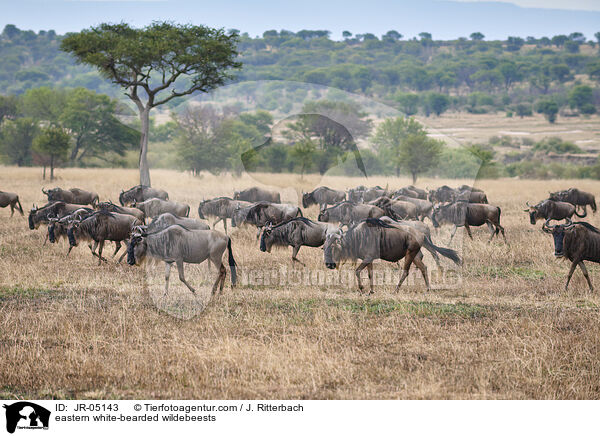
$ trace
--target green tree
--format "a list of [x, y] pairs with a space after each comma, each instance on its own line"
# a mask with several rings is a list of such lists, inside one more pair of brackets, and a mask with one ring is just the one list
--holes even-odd
[[25, 115], [41, 121], [45, 121], [54, 125], [58, 125], [60, 116], [65, 105], [66, 97], [66, 93], [61, 90], [52, 89], [48, 87], [41, 87], [28, 90], [23, 96], [22, 101], [22, 111]]
[[470, 34], [470, 38], [474, 41], [480, 41], [484, 40], [485, 36], [480, 32], [474, 32]]
[[401, 154], [401, 150], [404, 145], [404, 142], [409, 135], [424, 135], [425, 131], [422, 125], [412, 118], [398, 117], [396, 118], [389, 118], [379, 124], [371, 140], [374, 147], [384, 160], [393, 166], [397, 177], [403, 165]]
[[[62, 128], [54, 126], [51, 126], [44, 128], [40, 134], [33, 139], [33, 150], [38, 153], [48, 158], [48, 164], [50, 167], [50, 180], [54, 180], [54, 171], [55, 165], [61, 161], [66, 159], [68, 153], [70, 138], [67, 132]], [[45, 180], [45, 166], [44, 164], [44, 170], [43, 177]]]
[[590, 86], [586, 85], [577, 85], [571, 89], [568, 95], [568, 101], [569, 105], [572, 109], [576, 109], [581, 112], [589, 114], [595, 112], [595, 108], [593, 104], [593, 90]]
[[6, 96], [0, 95], [0, 126], [4, 119], [10, 119], [15, 118], [19, 111], [19, 104], [20, 102], [18, 97], [14, 95], [8, 95]]
[[177, 25], [166, 22], [155, 22], [145, 28], [135, 29], [126, 24], [104, 24], [64, 37], [60, 48], [76, 57], [77, 61], [98, 68], [101, 74], [125, 89], [127, 95], [135, 104], [139, 112], [141, 127], [139, 167], [141, 185], [151, 185], [147, 158], [150, 110], [174, 99], [197, 92], [208, 92], [223, 84], [232, 77], [229, 71], [242, 66], [236, 60], [238, 53], [236, 47], [238, 40], [237, 33], [226, 34], [223, 29], [215, 29], [203, 26]]
[[400, 110], [407, 116], [412, 116], [418, 112], [419, 99], [419, 95], [415, 93], [397, 93], [394, 98], [398, 102]]
[[450, 104], [450, 99], [447, 95], [434, 92], [430, 92], [432, 93], [428, 93], [425, 99], [425, 106], [426, 114], [432, 112], [439, 116], [449, 108]]
[[314, 161], [314, 157], [317, 150], [317, 144], [312, 140], [307, 138], [300, 141], [293, 145], [289, 152], [290, 157], [292, 158], [296, 166], [299, 166], [301, 175], [301, 179], [305, 173], [310, 169]]
[[402, 143], [399, 155], [399, 159], [403, 168], [411, 174], [413, 183], [416, 183], [418, 174], [428, 171], [438, 164], [443, 147], [442, 142], [428, 137], [422, 133], [420, 134], [409, 134]]
[[6, 120], [2, 125], [0, 131], [0, 152], [3, 156], [3, 161], [8, 164], [20, 166], [32, 165], [32, 160], [31, 149], [33, 141], [38, 131], [37, 122], [31, 118], [25, 117], [12, 120]]
[[531, 104], [524, 103], [520, 103], [515, 106], [515, 111], [517, 115], [521, 118], [532, 115], [532, 109]]
[[558, 104], [554, 100], [550, 99], [542, 99], [537, 102], [535, 108], [536, 112], [539, 113], [544, 114], [545, 118], [551, 123], [553, 123], [556, 121], [556, 117], [559, 109]]

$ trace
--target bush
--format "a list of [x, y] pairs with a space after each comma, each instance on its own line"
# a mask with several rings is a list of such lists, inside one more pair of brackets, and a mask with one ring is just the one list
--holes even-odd
[[546, 138], [539, 142], [534, 145], [532, 150], [535, 152], [541, 151], [541, 152], [561, 154], [570, 153], [583, 153], [583, 150], [575, 144], [567, 141], [565, 141], [558, 137], [549, 137], [551, 138]]

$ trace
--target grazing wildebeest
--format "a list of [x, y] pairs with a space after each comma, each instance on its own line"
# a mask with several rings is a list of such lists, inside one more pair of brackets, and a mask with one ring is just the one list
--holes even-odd
[[418, 213], [417, 206], [411, 202], [400, 200], [393, 200], [388, 197], [383, 196], [369, 202], [368, 204], [374, 205], [385, 211], [385, 214], [393, 218], [406, 219], [418, 219]]
[[389, 193], [386, 189], [379, 187], [381, 186], [377, 186], [372, 188], [368, 188], [363, 192], [362, 197], [362, 202], [367, 203], [380, 197], [389, 195]]
[[454, 201], [457, 192], [452, 188], [446, 185], [440, 187], [433, 190], [429, 191], [428, 200], [433, 203], [445, 203]]
[[182, 217], [189, 217], [190, 207], [189, 205], [172, 201], [165, 200], [158, 198], [153, 198], [140, 202], [134, 201], [132, 204], [133, 207], [143, 211], [146, 217], [153, 218], [164, 213], [170, 213]]
[[47, 197], [49, 202], [56, 201], [62, 201], [66, 203], [75, 204], [86, 205], [88, 204], [94, 206], [99, 202], [99, 198], [97, 193], [76, 188], [70, 188], [68, 191], [58, 187], [46, 191], [42, 187], [42, 191]]
[[398, 195], [393, 198], [393, 200], [399, 200], [412, 203], [416, 206], [417, 210], [417, 215], [423, 222], [425, 217], [431, 218], [432, 208], [433, 210], [433, 205], [430, 201], [418, 198], [411, 197], [402, 195]]
[[260, 230], [269, 222], [275, 225], [299, 216], [303, 216], [301, 209], [299, 207], [288, 204], [280, 204], [264, 202], [260, 202], [246, 207], [241, 207], [236, 209], [232, 217], [232, 226], [235, 227], [245, 223], [254, 225], [258, 228], [257, 239], [260, 235]]
[[206, 219], [207, 215], [218, 218], [212, 225], [213, 229], [219, 221], [223, 221], [226, 235], [227, 233], [227, 218], [232, 219], [234, 211], [239, 208], [244, 208], [253, 204], [250, 202], [236, 200], [226, 197], [219, 197], [209, 200], [203, 200], [199, 205], [198, 210], [198, 214], [201, 219]]
[[120, 206], [113, 203], [109, 201], [110, 202], [101, 202], [96, 205], [96, 209], [104, 209], [110, 212], [114, 212], [124, 214], [131, 215], [143, 222], [145, 221], [145, 215], [143, 211], [137, 208], [132, 207]]
[[504, 229], [500, 223], [501, 210], [499, 207], [485, 204], [480, 204], [465, 202], [456, 202], [454, 203], [444, 203], [435, 205], [431, 216], [434, 227], [438, 228], [441, 224], [446, 223], [453, 224], [454, 227], [451, 233], [451, 241], [458, 227], [464, 226], [470, 238], [473, 239], [469, 226], [480, 226], [486, 223], [491, 233], [488, 243], [501, 231], [505, 242], [506, 238]]
[[50, 217], [59, 218], [74, 212], [82, 207], [80, 204], [69, 204], [61, 201], [55, 202], [49, 203], [38, 209], [34, 204], [33, 208], [30, 211], [28, 218], [29, 228], [32, 230], [37, 229], [41, 223], [48, 224]]
[[179, 225], [191, 230], [209, 230], [210, 226], [206, 223], [197, 220], [192, 218], [182, 218], [169, 213], [164, 213], [154, 218], [151, 223], [147, 227], [147, 233], [153, 233], [162, 230], [172, 225]]
[[321, 210], [325, 208], [329, 205], [332, 205], [345, 200], [347, 194], [343, 191], [335, 190], [324, 186], [320, 186], [322, 187], [317, 188], [311, 192], [303, 193], [302, 198], [302, 205], [305, 209], [314, 204], [318, 204]]
[[366, 189], [367, 189], [364, 185], [360, 185], [359, 187], [353, 188], [348, 189], [347, 194], [347, 200], [354, 203], [358, 203], [362, 202], [363, 194]]
[[238, 191], [234, 192], [233, 200], [239, 200], [251, 202], [262, 202], [281, 203], [280, 193], [271, 191], [258, 187], [252, 187], [242, 191]]
[[122, 206], [125, 206], [134, 202], [142, 202], [148, 199], [153, 198], [159, 198], [164, 200], [168, 200], [169, 196], [167, 192], [161, 189], [158, 189], [147, 186], [142, 185], [138, 185], [133, 187], [126, 191], [121, 191], [119, 197], [119, 201]]
[[354, 223], [369, 218], [379, 218], [387, 214], [384, 210], [377, 206], [368, 204], [358, 204], [348, 201], [344, 201], [328, 208], [322, 210], [319, 214], [318, 221], [325, 222], [338, 222], [342, 225], [349, 226]]
[[304, 265], [297, 257], [299, 250], [301, 246], [318, 247], [323, 246], [327, 234], [333, 231], [337, 231], [339, 228], [331, 224], [318, 223], [303, 217], [298, 217], [288, 221], [274, 226], [269, 223], [265, 226], [261, 235], [260, 244], [260, 250], [264, 252], [271, 252], [272, 245], [279, 246], [289, 246], [293, 247], [292, 256], [292, 260]]
[[483, 191], [477, 190], [478, 191], [472, 190], [474, 191], [468, 190], [457, 190], [455, 195], [453, 201], [466, 201], [471, 203], [488, 204], [488, 200], [486, 195]]
[[14, 214], [14, 210], [18, 207], [18, 210], [23, 217], [24, 213], [18, 196], [16, 193], [0, 191], [0, 209], [5, 207], [10, 206], [11, 210], [11, 218]]
[[577, 206], [582, 206], [585, 214], [587, 204], [590, 205], [593, 212], [597, 212], [597, 208], [594, 195], [590, 193], [582, 191], [576, 188], [569, 188], [571, 189], [550, 193], [550, 200], [567, 202]]
[[89, 208], [80, 208], [72, 213], [65, 216], [61, 218], [50, 218], [47, 229], [48, 231], [48, 239], [50, 243], [54, 243], [64, 237], [65, 239], [67, 236], [67, 231], [69, 223], [73, 220], [80, 220], [90, 215], [95, 211]]
[[565, 286], [566, 291], [575, 269], [579, 265], [587, 281], [590, 291], [594, 291], [587, 269], [584, 264], [584, 260], [600, 263], [600, 230], [588, 223], [584, 222], [569, 222], [559, 225], [549, 225], [548, 219], [541, 228], [554, 236], [555, 256], [565, 258], [572, 262]]
[[530, 217], [530, 224], [535, 225], [538, 220], [557, 220], [570, 219], [574, 214], [582, 219], [587, 214], [579, 215], [576, 210], [576, 206], [570, 203], [550, 200], [545, 200], [533, 206], [527, 202], [528, 209], [523, 210], [528, 213]]
[[190, 263], [199, 264], [208, 259], [215, 265], [218, 271], [218, 275], [212, 289], [212, 294], [214, 295], [220, 282], [220, 292], [222, 292], [226, 275], [226, 271], [222, 259], [224, 251], [228, 248], [228, 262], [230, 267], [232, 288], [236, 283], [236, 265], [231, 246], [231, 239], [219, 231], [213, 230], [190, 230], [178, 225], [174, 225], [160, 231], [153, 233], [142, 232], [133, 234], [128, 247], [128, 263], [132, 266], [142, 261], [147, 256], [164, 261], [166, 265], [165, 280], [165, 295], [167, 295], [170, 272], [172, 264], [176, 264], [181, 282], [185, 284], [194, 295], [197, 291], [185, 280], [184, 269], [184, 263]]
[[405, 258], [402, 275], [396, 288], [397, 292], [407, 275], [413, 261], [421, 271], [428, 290], [430, 289], [429, 281], [427, 275], [427, 269], [422, 260], [421, 245], [412, 232], [404, 228], [396, 227], [378, 219], [368, 219], [353, 226], [345, 233], [330, 233], [327, 237], [324, 246], [324, 260], [327, 268], [334, 269], [344, 260], [363, 260], [355, 271], [360, 292], [363, 290], [360, 273], [363, 269], [367, 267], [370, 284], [370, 293], [373, 294], [373, 260], [380, 259], [397, 263], [400, 259]]
[[[113, 241], [116, 245], [116, 249], [112, 256], [114, 257], [121, 248], [121, 242], [129, 240], [133, 227], [144, 225], [141, 221], [130, 215], [115, 213], [104, 210], [100, 210], [79, 221], [72, 221], [67, 230], [67, 235], [70, 246], [69, 251], [78, 244], [78, 240], [96, 241], [98, 248], [98, 262], [100, 265], [102, 260], [107, 261], [102, 257], [102, 253], [105, 241]], [[118, 262], [120, 262], [126, 253], [123, 253]]]

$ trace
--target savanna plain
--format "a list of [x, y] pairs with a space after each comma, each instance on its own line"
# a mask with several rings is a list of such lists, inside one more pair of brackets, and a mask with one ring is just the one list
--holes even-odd
[[[295, 280], [273, 283], [261, 279], [260, 271], [285, 270], [294, 274], [326, 272], [321, 249], [302, 247], [299, 257], [307, 266], [291, 265], [291, 248], [260, 252], [254, 228], [234, 229], [230, 232], [240, 283], [231, 290], [229, 268], [224, 292], [210, 299], [210, 286], [216, 274], [215, 267], [186, 265], [187, 279], [201, 290], [195, 298], [178, 280], [173, 270], [169, 295], [162, 299], [163, 265], [132, 266], [111, 259], [100, 266], [83, 243], [67, 256], [67, 241], [44, 245], [45, 227], [29, 231], [26, 219], [0, 208], [0, 398], [116, 399], [120, 398], [231, 399], [600, 399], [600, 344], [599, 291], [590, 292], [578, 269], [567, 292], [563, 290], [569, 263], [555, 258], [552, 238], [529, 223], [524, 204], [545, 199], [550, 191], [573, 186], [600, 195], [600, 182], [587, 180], [539, 181], [504, 179], [476, 181], [476, 186], [486, 191], [490, 203], [499, 206], [509, 245], [497, 238], [487, 245], [487, 227], [473, 228], [474, 240], [459, 237], [452, 246], [459, 249], [464, 260], [458, 284], [428, 291], [417, 274], [395, 294], [394, 287], [400, 273], [398, 266], [378, 261], [375, 271], [391, 271], [394, 282], [377, 285], [373, 296], [360, 295], [353, 283], [341, 285]], [[194, 218], [200, 201], [264, 182], [309, 188], [322, 184], [341, 190], [361, 184], [399, 187], [411, 183], [408, 179], [373, 177], [368, 179], [287, 175], [191, 175], [169, 170], [152, 171], [153, 185], [168, 190], [171, 199], [190, 204]], [[120, 190], [137, 184], [137, 171], [116, 169], [59, 169], [56, 182], [42, 181], [40, 168], [0, 168], [0, 189], [19, 193], [26, 214], [33, 204], [44, 205], [41, 186], [79, 187], [99, 192], [101, 200], [117, 201]], [[470, 180], [419, 179], [418, 187], [457, 186]], [[281, 187], [282, 199], [297, 204], [299, 190]], [[448, 246], [449, 227], [433, 234], [435, 244]], [[593, 284], [600, 290], [600, 267], [588, 263]], [[308, 217], [316, 219], [316, 205], [304, 211]], [[590, 215], [589, 222], [600, 226], [600, 215]], [[432, 259], [426, 254], [426, 262], [433, 271]]]

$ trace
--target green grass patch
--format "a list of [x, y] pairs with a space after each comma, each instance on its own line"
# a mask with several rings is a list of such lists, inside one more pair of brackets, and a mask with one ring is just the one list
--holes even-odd
[[3, 301], [11, 299], [33, 299], [43, 297], [51, 297], [56, 295], [58, 291], [54, 289], [40, 288], [26, 288], [19, 286], [0, 286], [0, 301]]
[[519, 266], [495, 266], [486, 265], [473, 271], [473, 275], [477, 277], [483, 277], [500, 278], [504, 279], [517, 277], [529, 280], [539, 280], [544, 279], [547, 275], [547, 273], [543, 271], [527, 267]]

